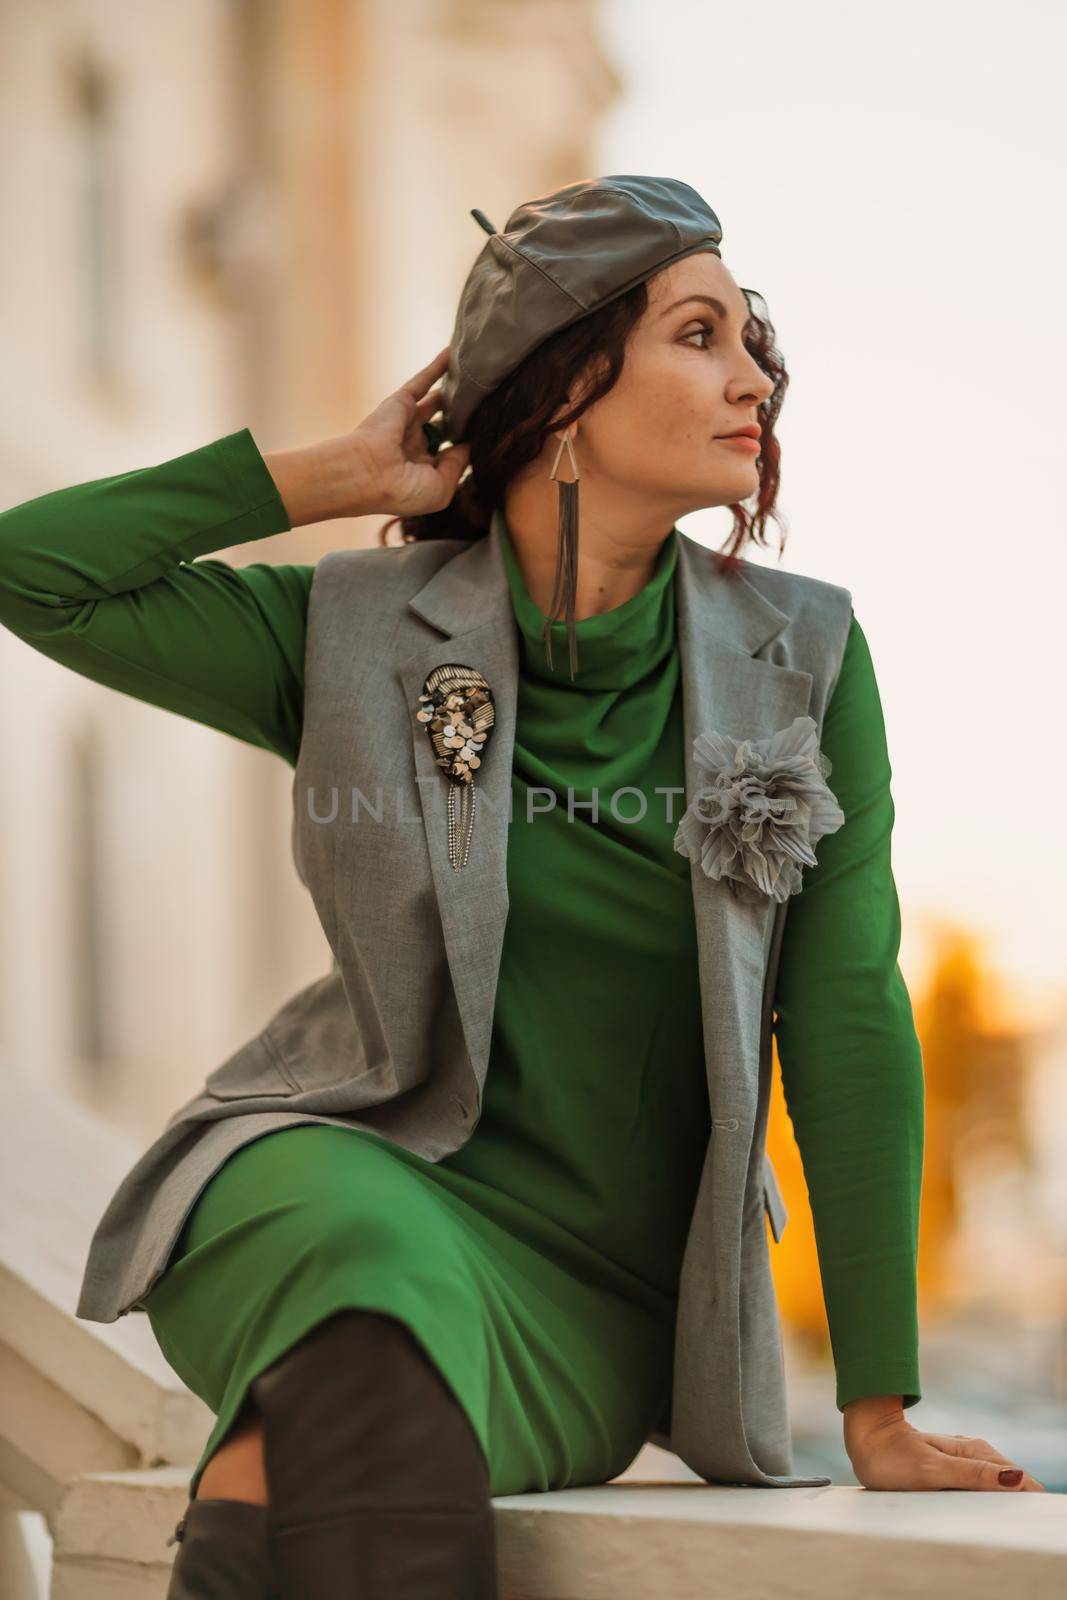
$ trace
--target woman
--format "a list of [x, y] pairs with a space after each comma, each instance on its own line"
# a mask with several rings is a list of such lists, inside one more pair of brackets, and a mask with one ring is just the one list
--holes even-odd
[[[79, 1315], [145, 1309], [167, 1360], [218, 1417], [191, 1483], [170, 1596], [267, 1594], [495, 1594], [491, 1495], [610, 1480], [649, 1437], [671, 1443], [711, 1481], [799, 1484], [774, 1428], [777, 1354], [761, 1197], [778, 1235], [785, 1218], [751, 1157], [766, 1129], [765, 1059], [754, 1126], [718, 1113], [744, 1101], [726, 1030], [708, 1031], [725, 955], [772, 983], [784, 1085], [811, 1193], [848, 1455], [867, 1488], [1042, 1488], [985, 1441], [921, 1432], [903, 1418], [919, 1397], [915, 1277], [923, 1118], [921, 1057], [898, 961], [899, 914], [890, 861], [890, 772], [874, 668], [845, 590], [702, 551], [674, 525], [700, 505], [732, 507], [735, 550], [773, 515], [779, 454], [773, 431], [787, 380], [770, 329], [720, 260], [715, 214], [674, 180], [613, 177], [572, 186], [518, 209], [469, 278], [453, 343], [346, 436], [261, 457], [247, 429], [163, 465], [40, 496], [0, 518], [0, 616], [17, 635], [76, 671], [276, 752], [297, 768], [299, 859], [335, 954], [335, 972], [299, 997], [172, 1119], [99, 1227]], [[669, 801], [693, 788], [690, 721], [707, 654], [728, 733], [775, 732], [819, 690], [820, 761], [808, 760], [806, 800], [827, 822], [803, 866], [758, 844], [712, 863]], [[439, 755], [421, 722], [423, 668], [484, 662], [497, 716], [464, 785], [482, 799], [446, 837]], [[314, 567], [193, 561], [210, 550], [341, 515], [398, 516], [408, 540], [399, 549], [334, 553]], [[686, 1449], [697, 1416], [735, 1423], [728, 1404], [694, 1392], [729, 1387], [730, 1342], [698, 1337], [697, 1302], [726, 1302], [729, 1273], [741, 1284], [748, 1391], [736, 1454]], [[425, 838], [386, 815], [358, 839], [322, 810], [331, 780], [395, 772], [406, 797], [419, 782]], [[528, 295], [532, 325], [499, 322], [525, 271], [555, 282], [600, 272], [578, 315]], [[172, 1223], [153, 1222], [153, 1273], [122, 1277], [104, 1248], [162, 1196]], [[449, 448], [431, 455], [426, 427], [443, 407]], [[704, 1229], [738, 1240], [734, 1207], [742, 1208], [740, 1266]], [[506, 925], [492, 884], [506, 840]], [[514, 809], [505, 827], [489, 805], [507, 790]], [[200, 1150], [196, 1180], [167, 1188]], [[756, 449], [727, 439], [758, 425]], [[623, 791], [647, 805], [606, 808]], [[738, 1041], [761, 1038], [741, 1015]], [[424, 1055], [407, 1080], [405, 1051]]]

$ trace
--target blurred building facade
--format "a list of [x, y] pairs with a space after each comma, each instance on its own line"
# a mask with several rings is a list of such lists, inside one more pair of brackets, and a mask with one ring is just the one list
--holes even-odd
[[[9, 229], [0, 267], [0, 320], [7, 378], [0, 446], [0, 503], [6, 506], [61, 486], [158, 462], [248, 425], [262, 451], [304, 444], [348, 429], [449, 341], [458, 291], [485, 237], [469, 210], [478, 205], [500, 226], [515, 203], [592, 171], [595, 129], [621, 85], [599, 41], [597, 0], [208, 0], [130, 7], [112, 0], [59, 0], [53, 6], [0, 8], [2, 171]], [[274, 756], [79, 678], [0, 630], [0, 1053], [5, 1064], [62, 1088], [148, 1142], [174, 1107], [290, 994], [328, 968], [330, 951], [290, 858], [291, 770]], [[232, 562], [314, 560], [331, 546], [375, 542], [381, 519], [334, 521], [217, 553]]]

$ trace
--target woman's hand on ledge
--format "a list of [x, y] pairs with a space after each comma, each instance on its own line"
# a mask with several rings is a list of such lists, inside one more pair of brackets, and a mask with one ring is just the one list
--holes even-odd
[[[984, 1439], [924, 1432], [905, 1421], [901, 1396], [864, 1398], [847, 1403], [844, 1408], [844, 1443], [856, 1477], [868, 1489], [897, 1490], [927, 1490], [950, 1489], [1047, 1492], [1044, 1486]], [[1002, 1483], [1000, 1473], [1015, 1471], [1020, 1475], [1016, 1483]]]
[[333, 518], [376, 514], [412, 516], [442, 510], [450, 504], [469, 458], [469, 443], [444, 447], [435, 456], [430, 453], [422, 426], [440, 409], [441, 389], [437, 381], [446, 372], [450, 347], [446, 346], [431, 362], [380, 403], [353, 431], [302, 449], [271, 452], [263, 457], [284, 503], [292, 527]]

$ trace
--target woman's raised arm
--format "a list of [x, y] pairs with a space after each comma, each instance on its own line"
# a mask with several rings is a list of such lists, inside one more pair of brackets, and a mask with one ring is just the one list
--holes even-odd
[[49, 492], [0, 513], [0, 622], [23, 641], [61, 665], [118, 691], [214, 727], [295, 762], [302, 722], [304, 626], [312, 566], [256, 563], [238, 569], [221, 560], [194, 560], [207, 552], [282, 532], [291, 526], [286, 507], [248, 428], [167, 461]]
[[273, 751], [295, 765], [302, 728], [304, 645], [308, 596], [314, 569], [310, 565], [254, 563], [237, 568], [220, 559], [195, 558], [311, 522], [365, 514], [406, 515], [447, 506], [468, 459], [465, 444], [430, 455], [422, 429], [437, 409], [441, 389], [432, 386], [447, 367], [447, 348], [385, 400], [352, 432], [309, 447], [261, 455], [247, 427], [162, 463], [48, 492], [0, 513], [0, 622], [35, 650], [97, 682]]

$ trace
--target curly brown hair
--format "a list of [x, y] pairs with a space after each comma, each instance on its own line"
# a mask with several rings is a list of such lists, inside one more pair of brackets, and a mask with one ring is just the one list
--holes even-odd
[[[649, 305], [645, 280], [611, 301], [546, 338], [474, 411], [468, 431], [470, 447], [469, 469], [448, 506], [428, 514], [390, 519], [380, 529], [380, 543], [386, 545], [388, 530], [400, 522], [403, 543], [436, 538], [478, 539], [487, 535], [494, 507], [502, 502], [505, 488], [521, 469], [540, 456], [550, 433], [562, 432], [614, 386], [622, 372], [628, 338]], [[757, 312], [754, 301], [766, 306], [756, 291], [743, 289], [753, 319], [745, 336], [745, 347], [776, 387], [756, 412], [762, 430], [758, 488], [751, 511], [744, 502], [732, 504], [733, 530], [718, 556], [724, 573], [740, 565], [739, 552], [749, 539], [767, 549], [766, 522], [770, 516], [779, 527], [779, 556], [784, 549], [787, 526], [775, 504], [780, 480], [780, 446], [773, 430], [789, 380], [770, 320]], [[590, 385], [568, 412], [558, 416], [576, 372], [595, 374]]]

